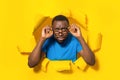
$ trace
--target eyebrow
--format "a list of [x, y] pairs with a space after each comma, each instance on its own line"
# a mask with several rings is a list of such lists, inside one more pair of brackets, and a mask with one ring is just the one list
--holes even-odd
[[[68, 25], [66, 26], [62, 26], [64, 27], [60, 26], [54, 26], [55, 27], [60, 28], [60, 27], [64, 28], [69, 27]], [[53, 27], [53, 26], [52, 26], [52, 27]]]

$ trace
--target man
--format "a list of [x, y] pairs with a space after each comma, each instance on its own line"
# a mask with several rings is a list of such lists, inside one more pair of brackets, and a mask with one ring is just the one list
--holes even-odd
[[53, 60], [72, 60], [73, 63], [77, 58], [77, 54], [80, 54], [83, 58], [87, 64], [92, 65], [96, 64], [95, 63], [95, 57], [93, 53], [88, 46], [83, 38], [80, 30], [75, 24], [69, 25], [69, 21], [68, 20], [65, 16], [61, 15], [58, 15], [54, 17], [52, 21], [52, 27], [47, 26], [42, 29], [42, 34], [40, 38], [38, 43], [30, 55], [29, 54], [28, 63], [29, 67], [33, 67], [37, 65], [39, 62], [42, 56], [45, 54], [48, 59]]

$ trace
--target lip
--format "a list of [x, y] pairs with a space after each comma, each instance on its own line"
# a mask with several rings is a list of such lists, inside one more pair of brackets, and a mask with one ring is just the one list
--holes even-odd
[[56, 38], [61, 41], [64, 40], [64, 39], [65, 38], [61, 37]]

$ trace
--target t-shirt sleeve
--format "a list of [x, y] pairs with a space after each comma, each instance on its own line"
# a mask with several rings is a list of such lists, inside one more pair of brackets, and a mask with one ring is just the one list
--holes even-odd
[[82, 50], [82, 46], [80, 42], [77, 40], [77, 53], [78, 53]]
[[47, 52], [47, 47], [49, 42], [48, 38], [43, 44], [42, 47], [42, 52], [46, 52], [45, 53]]

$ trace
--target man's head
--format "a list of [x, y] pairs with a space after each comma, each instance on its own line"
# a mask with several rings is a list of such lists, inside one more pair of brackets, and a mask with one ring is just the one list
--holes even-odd
[[64, 41], [67, 37], [69, 32], [68, 28], [69, 26], [69, 22], [67, 18], [65, 16], [61, 15], [58, 15], [54, 17], [52, 21], [52, 27], [55, 39], [60, 43], [64, 42]]

